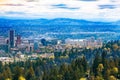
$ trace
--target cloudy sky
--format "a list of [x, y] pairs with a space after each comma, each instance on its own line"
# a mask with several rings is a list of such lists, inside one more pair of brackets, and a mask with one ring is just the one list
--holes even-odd
[[49, 19], [54, 18], [66, 18], [81, 19], [90, 20], [107, 21], [115, 21], [120, 20], [120, 0], [0, 0], [0, 17], [11, 18], [22, 18], [26, 19], [33, 18], [45, 18]]

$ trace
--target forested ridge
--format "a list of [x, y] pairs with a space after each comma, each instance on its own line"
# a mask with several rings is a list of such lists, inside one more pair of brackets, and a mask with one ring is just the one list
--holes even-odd
[[88, 48], [82, 49], [83, 50], [77, 48], [67, 49], [63, 52], [55, 52], [55, 58], [49, 58], [51, 59], [45, 58], [39, 58], [35, 60], [28, 60], [24, 62], [17, 62], [6, 64], [8, 63], [3, 64], [0, 61], [0, 80], [115, 80], [120, 79], [120, 42], [119, 40], [117, 41], [111, 41], [104, 44], [102, 48], [86, 49]]

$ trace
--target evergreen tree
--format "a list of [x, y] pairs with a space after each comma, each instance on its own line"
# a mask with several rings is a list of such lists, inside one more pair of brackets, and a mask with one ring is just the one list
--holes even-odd
[[99, 54], [97, 53], [93, 62], [92, 70], [95, 76], [99, 75], [97, 73], [97, 68], [100, 63], [101, 63], [101, 59]]
[[35, 79], [35, 75], [34, 71], [32, 67], [30, 67], [27, 72], [26, 75], [26, 80], [34, 80]]

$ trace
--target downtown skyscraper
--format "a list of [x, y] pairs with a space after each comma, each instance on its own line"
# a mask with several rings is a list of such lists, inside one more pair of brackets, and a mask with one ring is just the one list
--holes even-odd
[[10, 30], [9, 33], [9, 42], [10, 48], [13, 48], [14, 46], [14, 41], [15, 31], [14, 30]]

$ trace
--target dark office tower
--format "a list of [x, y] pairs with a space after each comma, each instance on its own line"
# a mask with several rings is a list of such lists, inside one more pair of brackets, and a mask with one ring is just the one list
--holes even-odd
[[14, 46], [14, 34], [15, 34], [14, 30], [10, 30], [9, 33], [9, 42], [10, 48], [13, 48]]
[[6, 42], [7, 46], [9, 43], [9, 39], [7, 39]]
[[21, 44], [21, 36], [19, 35], [17, 35], [16, 45]]

